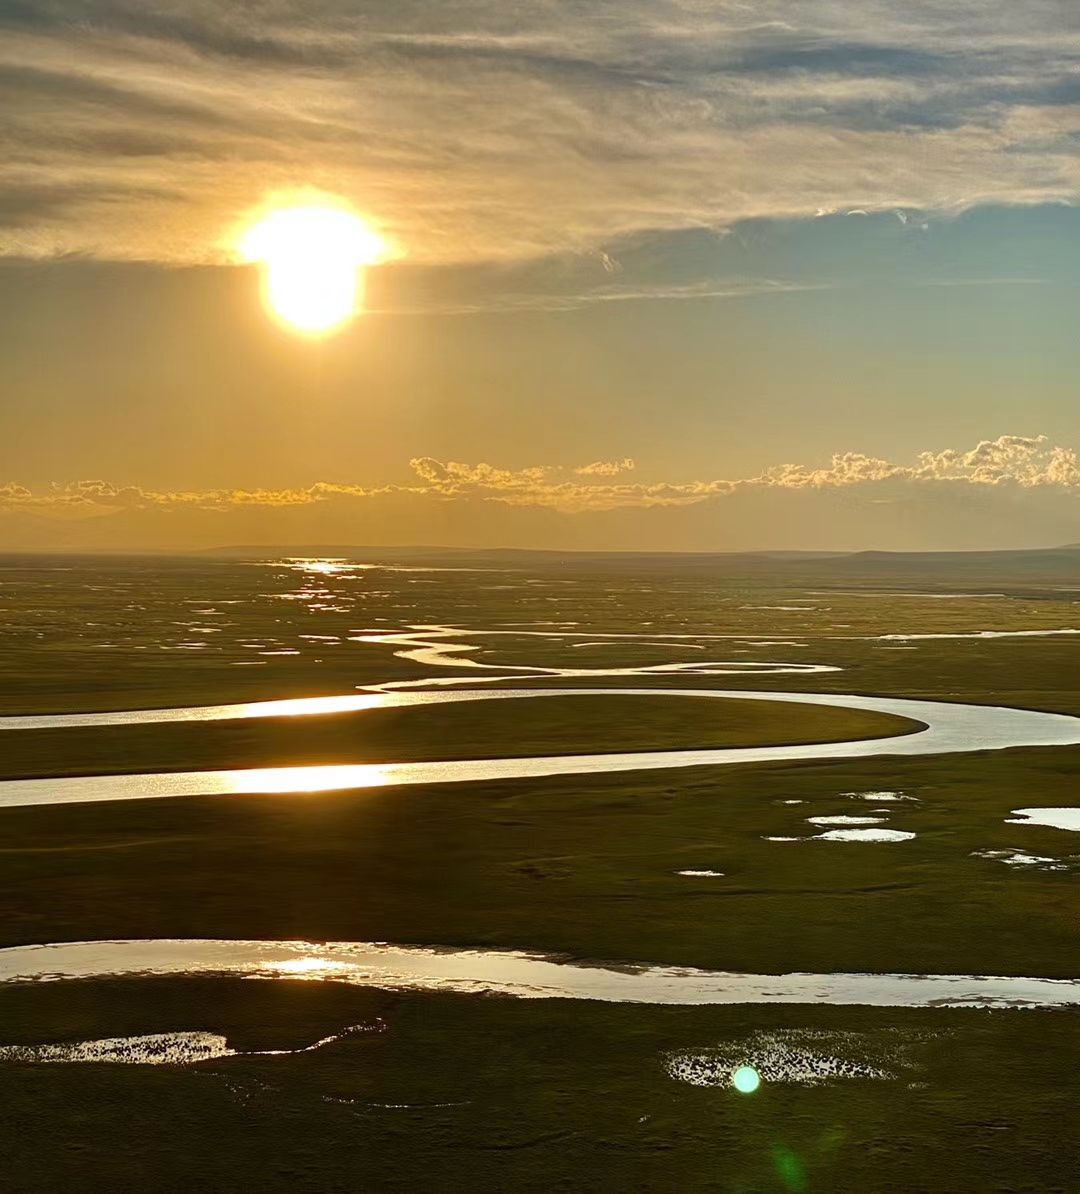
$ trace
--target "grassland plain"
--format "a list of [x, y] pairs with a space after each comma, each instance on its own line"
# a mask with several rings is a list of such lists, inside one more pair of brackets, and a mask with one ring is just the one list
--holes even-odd
[[[4, 1064], [0, 1092], [6, 1188], [396, 1189], [1071, 1190], [1080, 1165], [1072, 1122], [1080, 1020], [1070, 1012], [795, 1007], [671, 1008], [362, 991], [327, 983], [152, 979], [0, 987], [0, 1044], [31, 1043], [192, 1029], [224, 1032], [238, 1049], [300, 1047], [353, 1023], [380, 1027], [307, 1054], [226, 1059], [187, 1067]], [[199, 798], [0, 811], [0, 945], [126, 937], [304, 938], [543, 950], [573, 957], [766, 973], [859, 971], [1077, 976], [1076, 835], [1008, 821], [1022, 805], [1075, 805], [1080, 749], [1047, 748], [921, 758], [826, 761], [359, 792]], [[638, 669], [633, 685], [884, 693], [1080, 713], [1080, 636], [912, 639], [901, 636], [1080, 629], [1080, 611], [1060, 575], [964, 587], [921, 573], [906, 593], [861, 579], [828, 586], [817, 565], [778, 565], [762, 576], [579, 563], [469, 572], [390, 571], [306, 562], [12, 560], [1, 572], [3, 708], [10, 713], [169, 706], [346, 692], [360, 684], [512, 675], [514, 683], [608, 686], [610, 671]], [[821, 707], [685, 701], [657, 696], [479, 704], [320, 718], [1, 733], [3, 776], [818, 741], [906, 730], [896, 719]], [[767, 1085], [753, 1096], [674, 1081], [663, 1065], [668, 1053], [794, 1028], [860, 1036], [912, 1066], [894, 1079]], [[915, 838], [889, 845], [819, 840], [808, 818], [874, 811]], [[416, 625], [466, 628], [465, 652], [435, 658], [389, 639]], [[843, 670], [733, 674], [639, 673], [674, 661], [695, 666], [817, 664]], [[858, 798], [882, 790], [912, 798], [893, 802]], [[1015, 849], [1043, 862], [1007, 866]]]
[[534, 755], [674, 749], [689, 745], [705, 747], [797, 744], [883, 737], [917, 731], [920, 723], [887, 714], [814, 706], [802, 709], [790, 704], [699, 702], [707, 708], [688, 710], [686, 698], [657, 696], [586, 696], [535, 702], [526, 711], [503, 703], [395, 708], [336, 716], [294, 717], [119, 727], [109, 726], [10, 733], [5, 741], [4, 770], [5, 777], [213, 768], [226, 759], [230, 767], [279, 766], [297, 764], [463, 759], [505, 755]]

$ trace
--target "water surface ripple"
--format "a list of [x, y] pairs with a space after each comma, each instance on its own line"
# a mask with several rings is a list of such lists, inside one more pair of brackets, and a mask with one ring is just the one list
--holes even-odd
[[89, 979], [199, 975], [332, 981], [393, 990], [421, 990], [537, 999], [552, 998], [667, 1005], [740, 1004], [819, 1004], [894, 1007], [1063, 1007], [1080, 1005], [1080, 980], [1006, 976], [842, 973], [765, 975], [625, 964], [581, 963], [538, 953], [400, 946], [380, 943], [158, 939], [77, 942], [0, 948], [0, 984]]

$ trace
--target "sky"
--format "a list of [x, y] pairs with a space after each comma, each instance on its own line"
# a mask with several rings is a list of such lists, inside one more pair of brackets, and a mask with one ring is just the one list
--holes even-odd
[[[0, 549], [193, 549], [234, 544], [428, 544], [624, 550], [980, 549], [1080, 542], [1077, 295], [1080, 252], [1080, 9], [1064, 0], [906, 0], [263, 0], [0, 0]], [[365, 271], [365, 310], [333, 336], [301, 337], [266, 316], [259, 267], [243, 261], [237, 246], [259, 212], [318, 196], [351, 207], [387, 244], [385, 260]]]

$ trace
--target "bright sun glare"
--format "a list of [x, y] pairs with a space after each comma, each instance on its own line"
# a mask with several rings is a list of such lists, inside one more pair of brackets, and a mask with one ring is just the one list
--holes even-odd
[[264, 276], [264, 297], [271, 311], [288, 326], [310, 335], [326, 334], [340, 327], [357, 312], [362, 300], [362, 268], [384, 257], [387, 245], [364, 221], [344, 208], [311, 205], [279, 208], [266, 215], [243, 235], [239, 248], [245, 260], [262, 264]]

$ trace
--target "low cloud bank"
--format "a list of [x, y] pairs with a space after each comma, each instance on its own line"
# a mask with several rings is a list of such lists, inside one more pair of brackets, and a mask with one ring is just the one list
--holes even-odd
[[94, 479], [54, 484], [41, 491], [14, 483], [0, 484], [0, 510], [29, 512], [58, 519], [81, 519], [129, 510], [193, 510], [223, 512], [251, 508], [275, 509], [347, 502], [362, 503], [398, 496], [438, 503], [477, 502], [553, 510], [564, 514], [689, 506], [756, 492], [835, 491], [858, 493], [868, 501], [894, 501], [928, 491], [960, 495], [990, 489], [1053, 493], [1080, 497], [1080, 461], [1074, 449], [1052, 444], [1046, 436], [1006, 436], [982, 441], [969, 450], [923, 451], [910, 463], [899, 463], [852, 452], [835, 454], [827, 465], [779, 464], [751, 478], [643, 482], [616, 480], [637, 467], [629, 458], [596, 461], [572, 468], [542, 464], [515, 470], [484, 463], [470, 464], [418, 456], [410, 462], [416, 483], [372, 485], [318, 481], [306, 487], [287, 489], [217, 489], [193, 491], [162, 491]]

